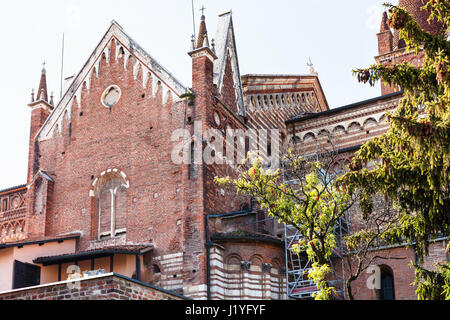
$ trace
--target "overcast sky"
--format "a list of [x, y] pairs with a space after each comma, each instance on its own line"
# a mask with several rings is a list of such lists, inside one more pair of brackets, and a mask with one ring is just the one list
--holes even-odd
[[[187, 54], [193, 29], [191, 0], [94, 0], [67, 1], [21, 0], [0, 0], [0, 27], [2, 38], [2, 49], [0, 53], [0, 189], [26, 183], [30, 111], [27, 105], [30, 101], [31, 88], [37, 90], [43, 60], [47, 62], [48, 90], [55, 92], [55, 102], [59, 100], [62, 38], [64, 32], [65, 39], [64, 77], [78, 73], [114, 19], [122, 26], [127, 33], [187, 87], [191, 87], [191, 60]], [[373, 88], [357, 83], [351, 72], [352, 68], [368, 66], [374, 62], [373, 58], [377, 53], [377, 41], [376, 34], [379, 29], [384, 0], [320, 0], [194, 0], [196, 30], [201, 14], [199, 10], [204, 4], [207, 27], [210, 38], [214, 37], [218, 14], [232, 10], [241, 75], [252, 73], [299, 74], [307, 73], [307, 61], [310, 56], [314, 65], [331, 108], [337, 107], [381, 95], [379, 85]]]

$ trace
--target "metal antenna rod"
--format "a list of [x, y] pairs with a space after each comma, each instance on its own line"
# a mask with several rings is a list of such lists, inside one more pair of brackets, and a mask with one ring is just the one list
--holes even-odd
[[65, 40], [64, 38], [64, 34], [63, 32], [62, 45], [62, 51], [61, 64], [61, 68], [60, 85], [60, 100], [62, 97], [63, 85], [63, 81], [64, 63], [64, 44]]
[[194, 0], [192, 0], [192, 11], [193, 27], [193, 32], [194, 38], [196, 34], [195, 25], [195, 21], [194, 6]]

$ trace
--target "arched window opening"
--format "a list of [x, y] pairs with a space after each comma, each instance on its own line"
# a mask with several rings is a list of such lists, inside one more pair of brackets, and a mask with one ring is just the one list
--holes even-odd
[[122, 173], [114, 172], [110, 172], [101, 176], [95, 186], [96, 208], [98, 220], [98, 240], [115, 237], [126, 232], [127, 191], [129, 186]]
[[381, 279], [380, 283], [381, 287], [380, 289], [375, 289], [375, 294], [376, 300], [395, 300], [395, 296], [394, 279], [393, 272], [391, 268], [385, 265], [381, 265], [383, 266], [380, 266], [380, 275]]

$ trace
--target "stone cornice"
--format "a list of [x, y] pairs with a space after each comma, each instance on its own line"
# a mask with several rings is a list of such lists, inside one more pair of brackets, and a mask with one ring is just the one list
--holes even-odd
[[33, 110], [42, 108], [47, 110], [50, 111], [51, 111], [55, 108], [47, 102], [43, 100], [40, 100], [33, 102], [27, 105]]
[[216, 61], [214, 60], [218, 59], [214, 52], [208, 47], [203, 47], [196, 49], [189, 52], [188, 53], [189, 56], [193, 59], [204, 56], [206, 56], [212, 61]]
[[334, 115], [326, 115], [311, 119], [301, 123], [302, 124], [295, 124], [296, 131], [304, 131], [309, 130], [320, 127], [323, 127], [334, 124], [347, 121], [358, 118], [376, 114], [383, 112], [394, 109], [397, 105], [398, 97], [381, 104], [369, 105], [362, 105], [358, 108], [349, 112], [348, 110], [344, 110]]

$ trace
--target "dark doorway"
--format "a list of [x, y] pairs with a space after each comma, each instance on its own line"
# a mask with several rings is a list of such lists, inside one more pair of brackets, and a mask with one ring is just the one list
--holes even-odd
[[31, 264], [25, 263], [16, 260], [14, 261], [13, 282], [13, 289], [18, 289], [28, 287], [35, 286], [40, 284], [40, 267]]

